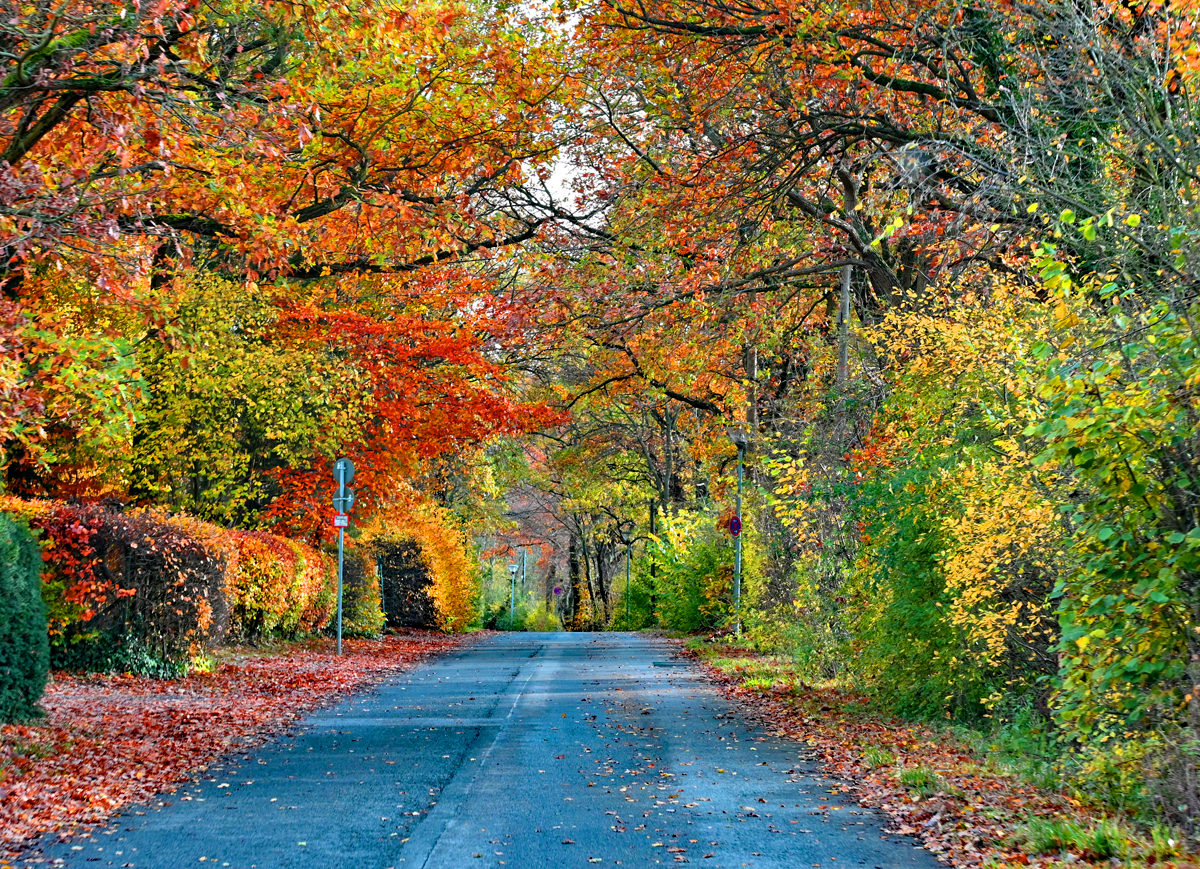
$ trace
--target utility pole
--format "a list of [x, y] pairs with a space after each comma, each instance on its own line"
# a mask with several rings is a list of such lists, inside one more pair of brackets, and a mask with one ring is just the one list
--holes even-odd
[[841, 270], [841, 295], [838, 318], [839, 336], [839, 349], [837, 375], [837, 385], [839, 392], [844, 391], [848, 376], [848, 350], [850, 307], [851, 265], [844, 265]]

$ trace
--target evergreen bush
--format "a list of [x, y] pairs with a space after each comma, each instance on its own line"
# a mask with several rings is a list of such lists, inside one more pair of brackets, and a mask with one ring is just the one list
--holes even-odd
[[38, 715], [37, 702], [44, 691], [49, 669], [49, 646], [46, 609], [41, 592], [41, 553], [26, 524], [0, 513], [0, 720], [11, 721]]

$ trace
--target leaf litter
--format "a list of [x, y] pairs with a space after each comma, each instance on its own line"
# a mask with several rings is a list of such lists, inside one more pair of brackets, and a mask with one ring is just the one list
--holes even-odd
[[127, 804], [169, 804], [163, 799], [224, 755], [245, 750], [289, 728], [308, 712], [335, 702], [344, 695], [465, 642], [463, 637], [413, 631], [377, 640], [346, 640], [344, 656], [334, 655], [332, 640], [316, 640], [270, 654], [248, 649], [230, 651], [213, 673], [196, 673], [172, 682], [128, 675], [54, 673], [41, 702], [47, 716], [29, 723], [0, 725], [0, 866], [10, 865], [39, 836], [50, 833], [65, 837], [101, 824]]
[[[751, 718], [775, 735], [804, 743], [829, 777], [845, 782], [834, 790], [890, 817], [891, 825], [885, 833], [915, 837], [941, 861], [959, 869], [1019, 866], [1058, 867], [1075, 865], [1154, 866], [1169, 869], [1200, 869], [1194, 858], [1157, 859], [1149, 855], [1133, 863], [1081, 853], [1036, 854], [1020, 848], [1018, 831], [1032, 818], [1090, 822], [1103, 820], [1095, 810], [1070, 796], [1033, 787], [1014, 776], [985, 769], [968, 746], [948, 732], [922, 724], [891, 719], [870, 710], [865, 696], [841, 688], [777, 681], [770, 688], [743, 686], [746, 667], [712, 664], [706, 651], [687, 647], [680, 642], [679, 653], [694, 660], [719, 689]], [[902, 772], [919, 769], [931, 772], [931, 783], [923, 790], [901, 782]], [[719, 657], [744, 656], [758, 673], [766, 662], [752, 651], [721, 648]], [[872, 766], [863, 755], [883, 749], [895, 758], [891, 762]]]

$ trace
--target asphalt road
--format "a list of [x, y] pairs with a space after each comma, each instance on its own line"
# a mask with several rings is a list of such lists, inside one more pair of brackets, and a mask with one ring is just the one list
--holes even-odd
[[523, 869], [699, 863], [707, 867], [936, 867], [938, 861], [908, 838], [886, 835], [882, 817], [859, 807], [805, 757], [800, 745], [754, 729], [662, 641], [631, 634], [503, 634], [455, 651], [305, 720], [298, 731], [247, 756], [210, 769], [202, 781], [151, 806], [128, 809], [108, 828], [70, 842], [46, 842], [39, 857], [67, 867], [279, 869], [293, 867], [376, 869], [469, 869], [503, 865]]

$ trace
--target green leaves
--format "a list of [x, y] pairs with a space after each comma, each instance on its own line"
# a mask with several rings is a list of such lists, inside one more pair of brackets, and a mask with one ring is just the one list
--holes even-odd
[[[1200, 565], [1195, 524], [1188, 495], [1199, 482], [1196, 385], [1200, 382], [1200, 346], [1191, 324], [1198, 312], [1158, 303], [1105, 321], [1091, 313], [1097, 336], [1081, 360], [1063, 360], [1049, 372], [1037, 391], [1045, 404], [1044, 419], [1027, 430], [1046, 439], [1040, 463], [1071, 467], [1083, 496], [1071, 511], [1073, 566], [1060, 580], [1063, 666], [1059, 699], [1062, 717], [1082, 736], [1107, 733], [1115, 721], [1170, 721], [1190, 685], [1184, 673], [1197, 645], [1190, 627], [1197, 604], [1194, 578]], [[1116, 287], [1106, 287], [1106, 295], [1122, 295]], [[1062, 273], [1045, 264], [1043, 274]]]

